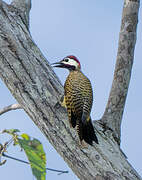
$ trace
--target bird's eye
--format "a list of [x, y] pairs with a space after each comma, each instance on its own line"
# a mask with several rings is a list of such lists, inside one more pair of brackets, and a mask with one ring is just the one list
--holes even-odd
[[66, 62], [68, 62], [70, 60], [67, 58], [63, 60]]

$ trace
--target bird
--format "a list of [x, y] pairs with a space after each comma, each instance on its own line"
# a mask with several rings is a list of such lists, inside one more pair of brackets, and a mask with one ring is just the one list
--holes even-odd
[[84, 147], [88, 144], [93, 146], [93, 141], [97, 144], [99, 144], [98, 139], [95, 133], [95, 132], [90, 115], [93, 102], [93, 92], [90, 80], [82, 73], [81, 69], [81, 65], [78, 59], [73, 55], [69, 55], [64, 58], [60, 61], [55, 63], [52, 63], [53, 67], [64, 68], [69, 70], [69, 74], [65, 82], [64, 87], [64, 98], [62, 102], [62, 105], [67, 108], [67, 112], [69, 120], [70, 127], [78, 129], [77, 130], [77, 131], [79, 138], [80, 144], [83, 148]]

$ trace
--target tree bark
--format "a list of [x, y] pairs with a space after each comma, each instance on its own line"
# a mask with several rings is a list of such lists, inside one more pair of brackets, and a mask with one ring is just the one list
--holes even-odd
[[[120, 126], [126, 97], [120, 97], [121, 103], [117, 99], [121, 93], [120, 90], [124, 88], [122, 96], [126, 96], [128, 87], [133, 58], [137, 23], [131, 24], [131, 18], [129, 18], [129, 11], [132, 11], [132, 18], [134, 14], [136, 21], [138, 16], [139, 1], [125, 0], [124, 8], [123, 13], [123, 17], [127, 16], [130, 21], [130, 26], [127, 27], [128, 23], [127, 18], [122, 18], [122, 24], [121, 31], [127, 29], [126, 34], [123, 32], [120, 33], [120, 39], [119, 43], [123, 43], [125, 41], [124, 45], [126, 45], [123, 52], [119, 49], [116, 67], [112, 89], [108, 104], [102, 120], [94, 123], [99, 141], [99, 145], [89, 146], [88, 149], [80, 149], [77, 137], [73, 129], [70, 129], [66, 110], [60, 106], [59, 101], [63, 94], [63, 87], [47, 61], [43, 56], [38, 48], [33, 41], [28, 28], [29, 26], [29, 20], [28, 20], [31, 4], [30, 0], [14, 0], [11, 5], [8, 5], [2, 1], [0, 1], [0, 76], [11, 92], [12, 94], [25, 111], [44, 134], [57, 151], [64, 159], [78, 177], [80, 180], [107, 180], [105, 179], [114, 180], [140, 180], [141, 178], [128, 162], [125, 156], [122, 152], [114, 136], [114, 133], [119, 142], [120, 132]], [[119, 77], [126, 74], [126, 80], [127, 84], [124, 85], [123, 78]], [[110, 128], [104, 132], [104, 124]], [[126, 55], [129, 46], [129, 53], [130, 57]], [[130, 47], [128, 39], [132, 42]], [[116, 86], [116, 91], [119, 89], [118, 93], [114, 91]], [[127, 63], [127, 57], [129, 61], [129, 64]], [[120, 61], [126, 62], [126, 64], [124, 64]], [[117, 87], [121, 85], [120, 89]], [[120, 107], [118, 103], [122, 104]], [[133, 8], [131, 5], [133, 2]], [[122, 78], [122, 82], [119, 80]], [[126, 8], [128, 9], [124, 12]], [[119, 66], [124, 65], [124, 67]]]
[[134, 51], [136, 40], [136, 32], [138, 20], [138, 13], [140, 2], [139, 0], [125, 0], [124, 3], [122, 18], [120, 34], [119, 39], [119, 45], [118, 49], [116, 65], [115, 69], [113, 82], [108, 101], [104, 114], [101, 121], [102, 121], [105, 126], [108, 127], [113, 130], [113, 134], [118, 143], [120, 144], [121, 127], [121, 123], [125, 104], [127, 94], [130, 80], [134, 56]]

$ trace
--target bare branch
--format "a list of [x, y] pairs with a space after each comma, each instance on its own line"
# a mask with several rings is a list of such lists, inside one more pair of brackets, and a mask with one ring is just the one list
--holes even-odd
[[134, 51], [136, 40], [136, 32], [138, 20], [138, 12], [140, 4], [140, 0], [125, 0], [124, 3], [123, 13], [122, 17], [121, 28], [119, 39], [119, 45], [118, 50], [117, 59], [112, 86], [107, 105], [103, 116], [102, 121], [105, 125], [113, 130], [115, 138], [117, 139], [118, 143], [120, 143], [120, 136], [121, 132], [120, 132], [122, 117], [124, 109], [125, 102], [128, 90], [133, 62], [134, 56]]
[[[13, 157], [8, 155], [3, 152], [2, 151], [2, 156], [16, 161], [27, 164], [29, 164], [31, 163], [24, 160]], [[60, 173], [58, 174], [60, 175], [66, 173], [68, 173], [68, 171], [60, 170], [55, 169], [51, 168], [46, 168], [46, 170], [56, 172]], [[5, 164], [5, 161], [4, 162]], [[3, 165], [3, 162], [2, 163]], [[0, 165], [1, 165], [1, 164], [0, 163]]]
[[13, 110], [22, 109], [22, 106], [19, 104], [13, 104], [11, 105], [10, 105], [6, 107], [4, 107], [4, 108], [0, 110], [0, 115], [1, 115], [9, 111]]

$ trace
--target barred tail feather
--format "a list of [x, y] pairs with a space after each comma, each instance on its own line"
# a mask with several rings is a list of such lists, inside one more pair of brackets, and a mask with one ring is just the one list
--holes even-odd
[[83, 126], [82, 128], [82, 122], [81, 124], [78, 120], [77, 123], [77, 132], [81, 143], [83, 139], [83, 128], [82, 130]]

